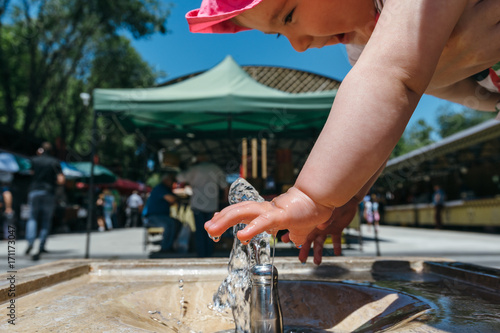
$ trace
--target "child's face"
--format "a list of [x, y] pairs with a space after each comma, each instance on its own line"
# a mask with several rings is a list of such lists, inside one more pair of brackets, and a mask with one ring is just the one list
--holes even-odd
[[263, 0], [261, 3], [237, 16], [234, 20], [237, 24], [250, 28], [273, 34], [281, 34], [288, 38], [293, 47], [297, 51], [302, 52], [310, 48], [318, 48], [339, 43], [348, 44], [366, 44], [375, 26], [375, 9], [373, 0]]

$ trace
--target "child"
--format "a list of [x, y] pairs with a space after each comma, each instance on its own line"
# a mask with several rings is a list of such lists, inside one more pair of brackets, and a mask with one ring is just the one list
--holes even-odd
[[328, 119], [294, 186], [271, 202], [246, 202], [226, 208], [204, 225], [210, 236], [219, 236], [228, 228], [238, 223], [247, 223], [248, 227], [238, 232], [238, 238], [244, 242], [264, 231], [275, 232], [287, 228], [290, 232], [283, 239], [293, 241], [299, 249], [304, 243], [308, 247], [323, 234], [330, 232], [339, 233], [350, 221], [350, 216], [383, 169], [386, 161], [404, 130], [422, 95], [427, 93], [480, 110], [493, 111], [500, 108], [499, 80], [492, 67], [497, 70], [500, 55], [500, 37], [500, 2], [496, 0], [415, 0], [409, 1], [389, 0], [203, 0], [201, 8], [190, 12], [186, 15], [191, 31], [222, 33], [254, 29], [286, 36], [296, 51], [340, 43], [347, 44], [350, 58], [355, 64], [340, 86]]

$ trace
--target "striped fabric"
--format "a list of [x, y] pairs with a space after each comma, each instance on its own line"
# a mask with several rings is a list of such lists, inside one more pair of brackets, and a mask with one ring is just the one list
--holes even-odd
[[477, 74], [473, 77], [480, 85], [493, 92], [500, 92], [500, 63], [498, 63], [486, 70]]

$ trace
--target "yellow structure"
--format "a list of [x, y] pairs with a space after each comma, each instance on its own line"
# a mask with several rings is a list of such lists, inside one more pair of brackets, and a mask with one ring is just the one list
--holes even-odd
[[[492, 227], [500, 227], [500, 122], [492, 119], [443, 139], [435, 143], [390, 160], [377, 183], [385, 191], [394, 195], [396, 199], [388, 203], [383, 222], [388, 224], [414, 226], [434, 226], [434, 208], [431, 203], [434, 185], [440, 185], [446, 195], [445, 207], [442, 216], [443, 226]], [[397, 204], [411, 201], [411, 204]]]
[[[467, 226], [500, 227], [500, 198], [464, 201], [457, 201], [447, 202], [443, 211], [443, 226]], [[387, 207], [384, 219], [385, 224], [412, 226], [434, 226], [434, 207], [430, 204], [418, 204], [416, 205], [404, 205]]]

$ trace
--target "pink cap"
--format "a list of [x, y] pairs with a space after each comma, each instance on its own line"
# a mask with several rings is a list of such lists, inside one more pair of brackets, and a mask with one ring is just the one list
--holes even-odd
[[203, 0], [199, 9], [192, 10], [185, 15], [188, 22], [190, 31], [200, 33], [233, 33], [251, 29], [234, 24], [230, 19], [247, 10], [252, 8], [263, 0]]

